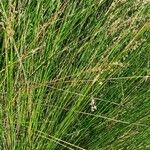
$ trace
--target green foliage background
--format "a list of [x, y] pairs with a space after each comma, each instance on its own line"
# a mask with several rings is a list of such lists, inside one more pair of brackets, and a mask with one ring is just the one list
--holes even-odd
[[[5, 149], [20, 150], [24, 149], [53, 150], [124, 150], [150, 150], [150, 48], [150, 0], [38, 0], [0, 0], [0, 149], [5, 150]], [[91, 112], [90, 103], [93, 97], [97, 107], [97, 111]]]

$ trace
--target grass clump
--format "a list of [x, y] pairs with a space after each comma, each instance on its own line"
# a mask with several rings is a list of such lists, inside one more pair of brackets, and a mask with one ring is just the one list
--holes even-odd
[[146, 150], [150, 149], [150, 81], [150, 53], [149, 49], [150, 43], [150, 4], [149, 0], [86, 0], [63, 0], [65, 1], [57, 0], [52, 1], [46, 0], [26, 0], [22, 1], [16, 0], [0, 0], [0, 100], [0, 149], [13, 149], [17, 150], [26, 149], [74, 150], [108, 150], [113, 149]]

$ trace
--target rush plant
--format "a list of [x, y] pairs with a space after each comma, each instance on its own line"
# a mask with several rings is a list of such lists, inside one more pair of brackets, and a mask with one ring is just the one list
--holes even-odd
[[0, 149], [5, 150], [64, 150], [145, 150], [150, 149], [150, 0], [38, 0], [0, 0]]

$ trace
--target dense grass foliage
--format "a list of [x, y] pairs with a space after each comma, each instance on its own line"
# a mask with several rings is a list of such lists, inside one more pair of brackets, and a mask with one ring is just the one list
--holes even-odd
[[[150, 150], [150, 21], [150, 0], [38, 0], [0, 0], [0, 149], [17, 150], [68, 150]], [[96, 107], [93, 111], [90, 107]], [[90, 105], [93, 100], [93, 106]]]

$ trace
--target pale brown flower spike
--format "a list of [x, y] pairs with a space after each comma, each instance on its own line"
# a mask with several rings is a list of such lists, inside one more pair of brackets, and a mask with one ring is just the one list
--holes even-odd
[[93, 112], [97, 110], [97, 108], [96, 103], [94, 98], [92, 97], [90, 105], [91, 107], [91, 112]]

